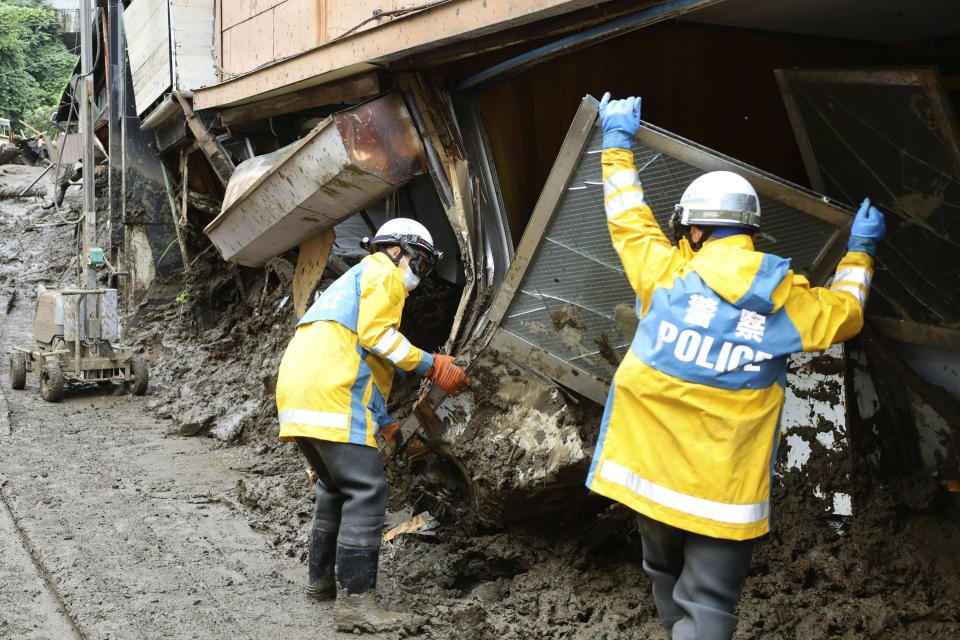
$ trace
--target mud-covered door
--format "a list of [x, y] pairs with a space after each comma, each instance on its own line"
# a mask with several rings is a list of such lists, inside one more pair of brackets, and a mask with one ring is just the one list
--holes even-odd
[[[636, 328], [635, 298], [610, 240], [604, 211], [600, 159], [602, 136], [595, 99], [587, 95], [578, 110], [503, 283], [492, 304], [487, 318], [492, 346], [554, 380], [598, 402], [603, 402], [613, 373], [628, 348]], [[828, 279], [841, 254], [851, 216], [850, 211], [819, 195], [646, 123], [635, 135], [633, 150], [646, 201], [669, 238], [668, 220], [685, 187], [698, 175], [711, 170], [730, 170], [749, 178], [760, 196], [764, 227], [756, 242], [757, 249], [791, 258], [794, 270], [808, 276], [815, 285]]]

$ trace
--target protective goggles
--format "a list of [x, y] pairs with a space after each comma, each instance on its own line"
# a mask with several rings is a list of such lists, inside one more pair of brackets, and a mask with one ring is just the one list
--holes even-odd
[[427, 277], [442, 257], [442, 252], [434, 249], [431, 245], [421, 238], [417, 237], [412, 239], [405, 238], [400, 241], [402, 249], [410, 256], [409, 261], [409, 267], [414, 274], [421, 278]]

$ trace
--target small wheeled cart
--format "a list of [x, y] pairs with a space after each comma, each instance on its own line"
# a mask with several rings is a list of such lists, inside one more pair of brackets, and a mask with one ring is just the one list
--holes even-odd
[[114, 346], [111, 341], [119, 337], [116, 289], [69, 289], [49, 290], [41, 287], [38, 291], [38, 301], [34, 327], [37, 348], [31, 349], [15, 346], [11, 346], [10, 363], [10, 380], [13, 389], [24, 389], [28, 370], [39, 376], [40, 393], [44, 400], [54, 402], [62, 398], [68, 382], [120, 381], [125, 383], [133, 394], [140, 395], [146, 393], [149, 376], [149, 365], [145, 358], [136, 356], [130, 348]]

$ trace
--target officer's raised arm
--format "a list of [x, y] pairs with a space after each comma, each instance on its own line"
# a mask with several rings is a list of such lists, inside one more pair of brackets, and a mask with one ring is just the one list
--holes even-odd
[[674, 264], [677, 253], [661, 230], [643, 196], [643, 190], [635, 167], [633, 153], [631, 149], [633, 137], [640, 125], [641, 98], [632, 97], [621, 100], [611, 100], [609, 92], [604, 94], [598, 109], [603, 129], [602, 174], [604, 185], [604, 204], [612, 243], [622, 261], [631, 285], [643, 305], [648, 303], [654, 282]]

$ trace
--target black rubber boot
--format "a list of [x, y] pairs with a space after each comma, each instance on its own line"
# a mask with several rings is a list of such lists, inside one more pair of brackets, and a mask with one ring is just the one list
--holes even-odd
[[307, 596], [317, 601], [332, 600], [336, 595], [336, 587], [334, 573], [337, 534], [324, 531], [317, 528], [312, 528], [309, 550], [308, 581]]
[[334, 611], [334, 620], [338, 631], [357, 633], [382, 633], [387, 632], [412, 633], [417, 631], [426, 620], [424, 616], [388, 611], [377, 605], [375, 589], [379, 549], [360, 549], [338, 545], [336, 557], [337, 596]]

